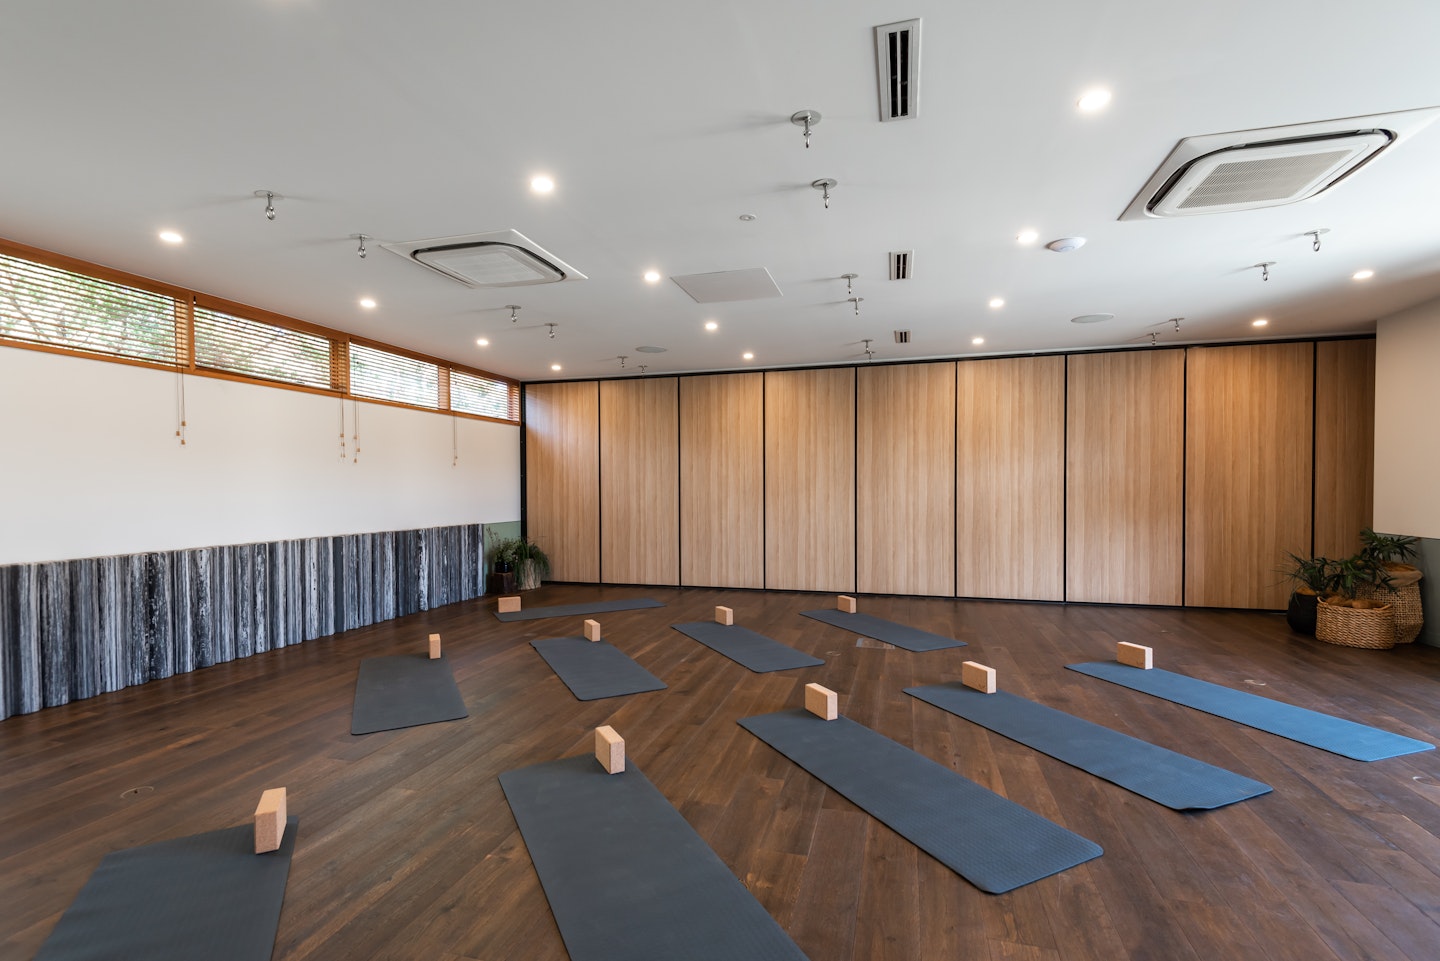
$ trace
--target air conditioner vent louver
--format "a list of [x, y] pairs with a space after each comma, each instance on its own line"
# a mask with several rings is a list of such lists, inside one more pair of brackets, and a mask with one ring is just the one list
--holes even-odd
[[877, 63], [877, 76], [879, 88], [880, 118], [882, 122], [912, 118], [918, 115], [919, 95], [920, 39], [920, 18], [874, 27]]
[[893, 333], [895, 343], [900, 344], [906, 344], [910, 343], [911, 337], [911, 331], [907, 330], [894, 330]]
[[1427, 108], [1185, 138], [1178, 142], [1119, 218], [1123, 220], [1187, 216], [1262, 208], [1297, 202], [1315, 196], [1339, 183], [1383, 152], [1420, 131], [1440, 115], [1440, 107]]
[[913, 262], [913, 250], [893, 251], [889, 253], [889, 280], [907, 280], [911, 278]]

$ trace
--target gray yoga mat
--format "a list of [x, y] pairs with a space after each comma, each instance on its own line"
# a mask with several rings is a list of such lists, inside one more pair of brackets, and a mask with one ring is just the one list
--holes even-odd
[[351, 734], [358, 735], [464, 718], [468, 712], [457, 686], [449, 663], [445, 658], [430, 659], [426, 653], [363, 659], [360, 663], [355, 690]]
[[987, 694], [956, 684], [906, 688], [905, 693], [1175, 810], [1208, 810], [1269, 793], [1271, 786], [1003, 691]]
[[36, 961], [111, 961], [115, 959], [144, 959], [150, 961], [268, 961], [272, 957], [298, 826], [298, 818], [290, 817], [279, 850], [255, 855], [253, 826], [245, 825], [114, 852], [105, 856], [36, 955]]
[[963, 642], [862, 613], [851, 614], [832, 609], [801, 611], [803, 615], [849, 631], [889, 643], [912, 652], [922, 652], [966, 646]]
[[742, 719], [740, 725], [985, 892], [1000, 894], [1059, 872], [1103, 854], [1099, 846], [866, 727], [843, 717], [828, 721], [800, 709]]
[[701, 621], [671, 625], [678, 631], [754, 672], [761, 673], [823, 665], [825, 661], [804, 653], [765, 636], [737, 625], [722, 625], [718, 623]]
[[1068, 665], [1068, 669], [1105, 680], [1260, 730], [1360, 761], [1371, 761], [1435, 749], [1432, 744], [1264, 697], [1158, 669], [1139, 669], [1111, 661]]
[[623, 652], [604, 641], [592, 642], [582, 637], [567, 637], [532, 641], [532, 645], [579, 700], [584, 701], [664, 689], [666, 685]]
[[509, 771], [499, 778], [572, 961], [659, 961], [806, 961], [803, 953], [667, 800], [630, 761], [622, 774], [607, 775], [593, 756], [579, 756]]
[[495, 613], [495, 617], [503, 622], [570, 616], [577, 616], [628, 610], [664, 607], [663, 603], [647, 598], [603, 601], [523, 609], [517, 612]]

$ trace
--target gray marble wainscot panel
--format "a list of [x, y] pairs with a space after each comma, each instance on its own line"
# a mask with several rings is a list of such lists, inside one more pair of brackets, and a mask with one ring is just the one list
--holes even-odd
[[100, 604], [99, 575], [102, 559], [82, 559], [68, 563], [70, 582], [70, 629], [72, 637], [73, 663], [69, 682], [71, 699], [90, 698], [104, 690], [104, 671], [105, 649], [101, 623], [102, 609]]
[[112, 692], [128, 685], [126, 632], [129, 626], [129, 612], [128, 572], [132, 558], [123, 555], [96, 559], [96, 590], [95, 605], [98, 620], [97, 641], [102, 662], [100, 692]]
[[396, 537], [393, 532], [383, 532], [373, 535], [373, 567], [375, 588], [374, 617], [376, 621], [388, 620], [396, 617], [396, 572], [395, 557]]
[[70, 680], [74, 666], [71, 612], [69, 566], [65, 561], [41, 564], [38, 582], [40, 611], [39, 628], [40, 639], [39, 648], [43, 705], [48, 707], [68, 703], [70, 699]]
[[36, 711], [43, 707], [41, 676], [40, 646], [39, 565], [18, 565], [0, 569], [0, 634], [0, 640], [3, 644], [4, 701], [5, 716]]

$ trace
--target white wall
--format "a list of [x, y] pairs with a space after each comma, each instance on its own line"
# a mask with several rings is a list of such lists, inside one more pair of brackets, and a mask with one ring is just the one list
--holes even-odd
[[1440, 410], [1440, 299], [1435, 299], [1377, 322], [1374, 529], [1388, 533], [1440, 539], [1440, 432], [1434, 425]]
[[[514, 520], [520, 516], [519, 427], [364, 403], [344, 403], [348, 435], [354, 433], [350, 414], [358, 405], [359, 461], [339, 460], [339, 400], [300, 392], [201, 377], [186, 377], [187, 444], [182, 448], [176, 438], [177, 374], [15, 348], [0, 347], [0, 565], [328, 535]], [[459, 465], [452, 468], [452, 424], [458, 429]]]

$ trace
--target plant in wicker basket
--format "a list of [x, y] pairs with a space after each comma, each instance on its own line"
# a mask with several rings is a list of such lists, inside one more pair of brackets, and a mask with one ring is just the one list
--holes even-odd
[[1414, 641], [1423, 627], [1423, 616], [1419, 583], [1422, 578], [1422, 571], [1406, 562], [1416, 557], [1418, 537], [1378, 534], [1368, 527], [1361, 532], [1362, 548], [1359, 555], [1386, 574], [1385, 579], [1359, 585], [1355, 595], [1360, 598], [1380, 601], [1391, 604], [1395, 623], [1396, 643], [1408, 643]]
[[1389, 587], [1390, 575], [1381, 565], [1363, 552], [1354, 556], [1329, 563], [1324, 580], [1325, 594], [1318, 600], [1315, 637], [1319, 640], [1343, 646], [1376, 649], [1392, 648], [1396, 641], [1393, 608], [1388, 602], [1357, 596], [1371, 587]]

